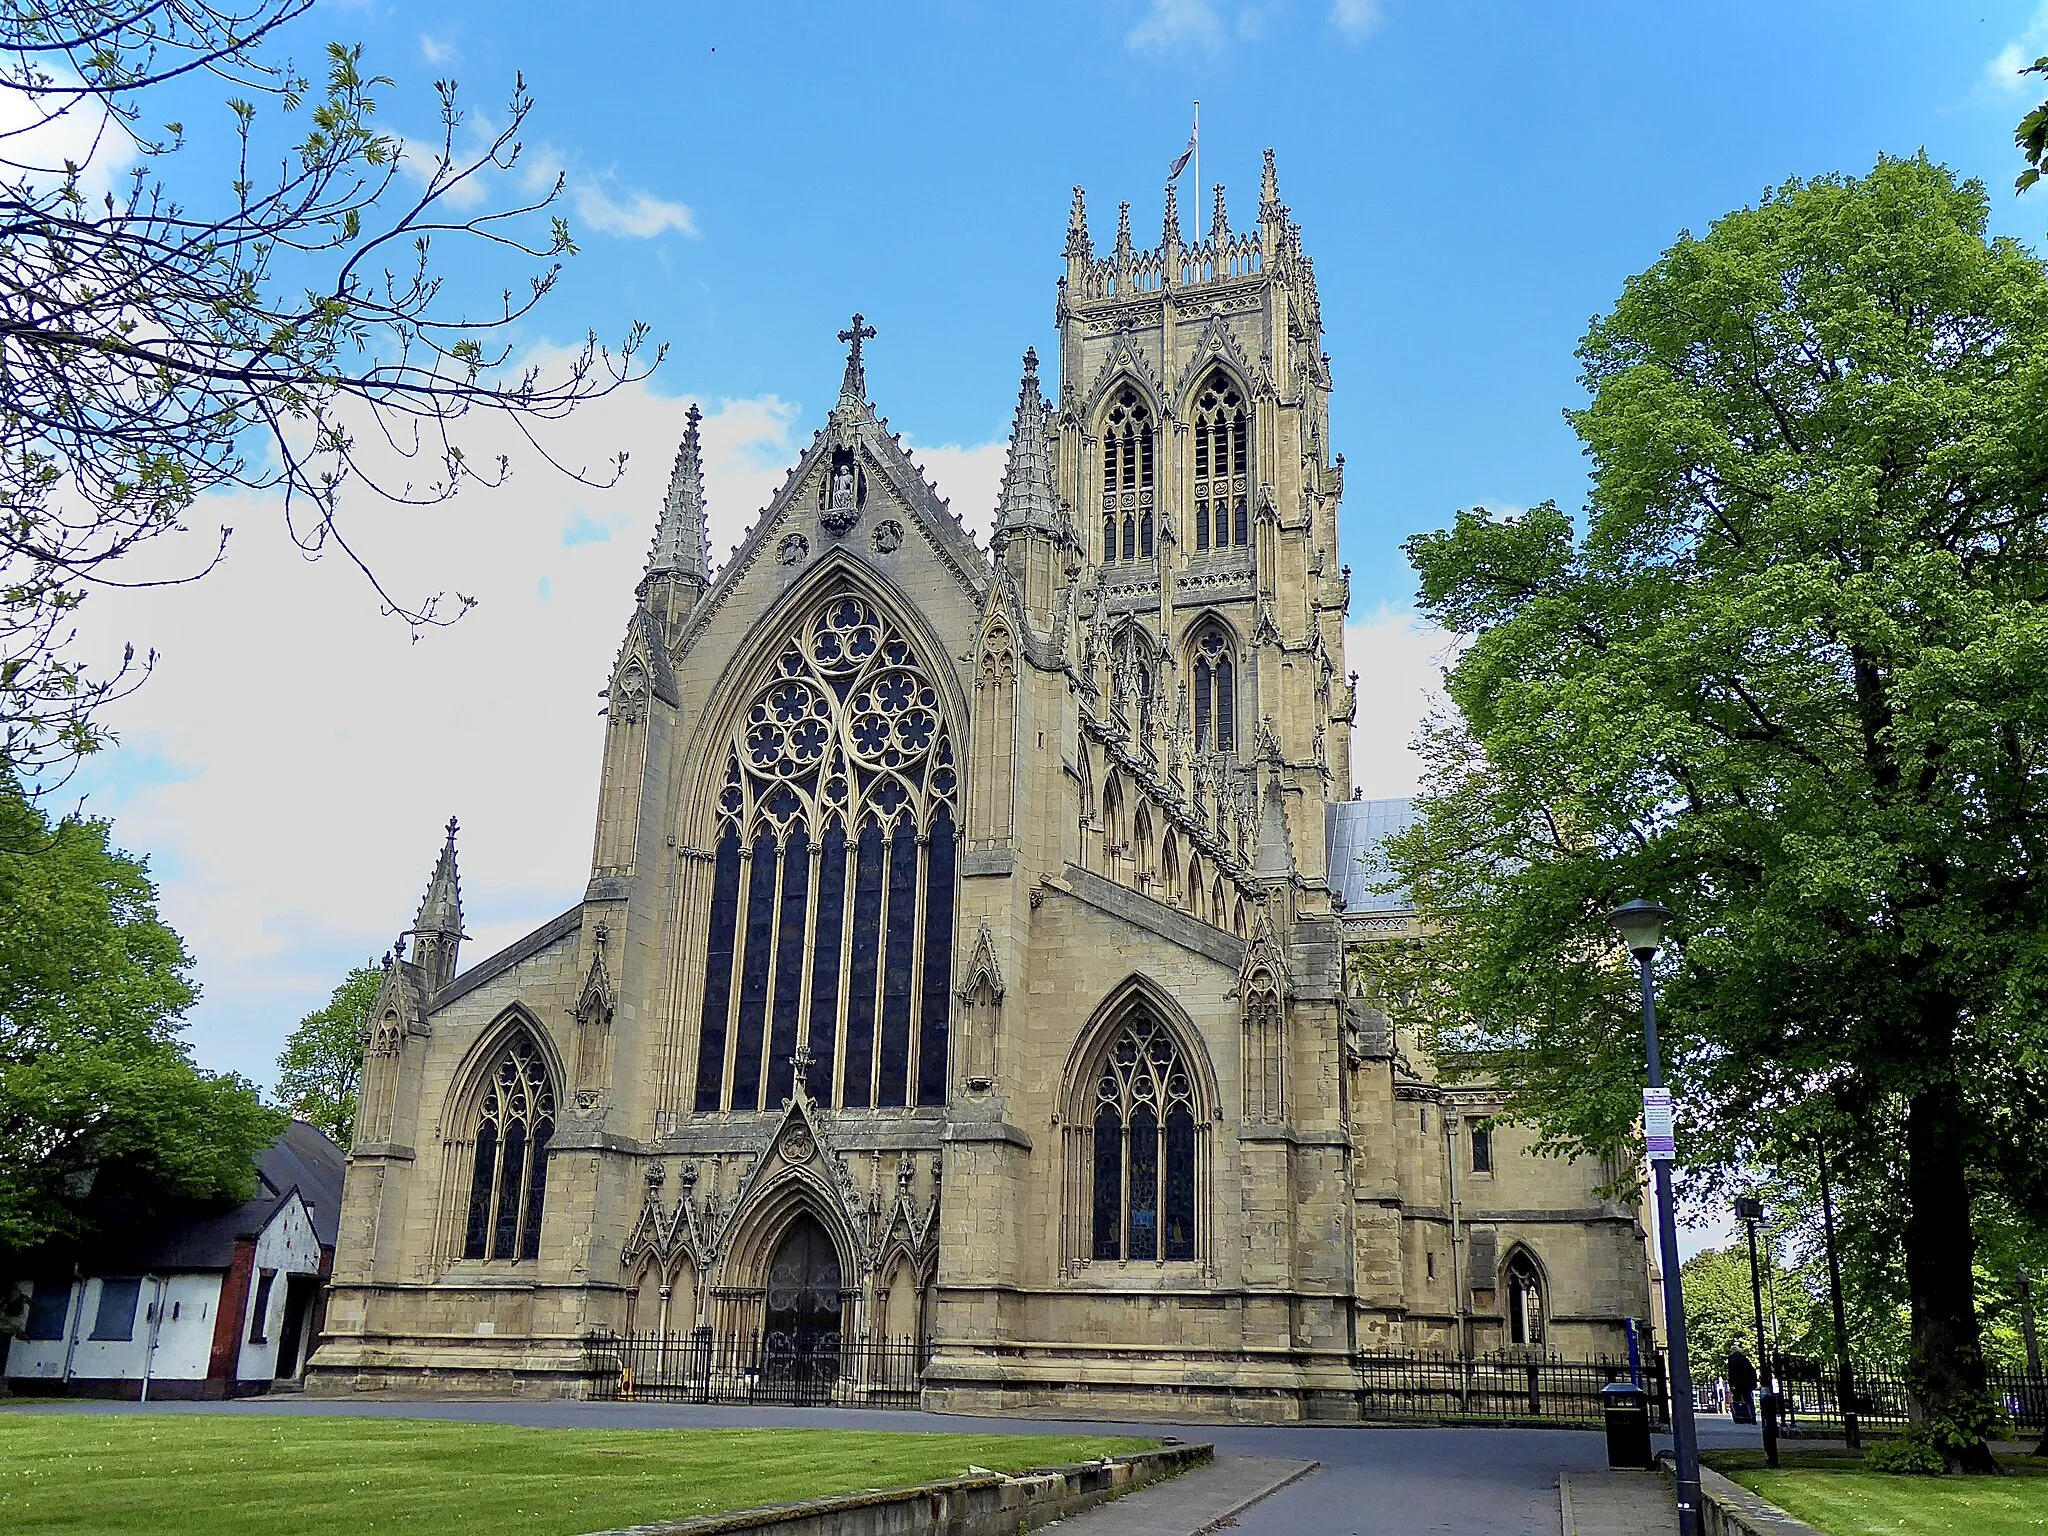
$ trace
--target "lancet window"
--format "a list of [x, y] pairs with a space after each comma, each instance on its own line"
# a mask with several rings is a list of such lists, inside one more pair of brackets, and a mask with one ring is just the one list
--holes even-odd
[[1197, 1257], [1197, 1109], [1194, 1079], [1173, 1035], [1155, 1017], [1141, 1009], [1111, 1039], [1096, 1074], [1092, 1128], [1091, 1257], [1097, 1261], [1184, 1261]]
[[1504, 1265], [1510, 1342], [1517, 1345], [1539, 1346], [1545, 1341], [1545, 1311], [1542, 1279], [1534, 1260], [1527, 1250], [1517, 1247]]
[[1133, 386], [1122, 387], [1105, 418], [1102, 448], [1103, 559], [1107, 562], [1152, 558], [1155, 546], [1155, 434], [1148, 406]]
[[536, 1040], [523, 1027], [512, 1035], [489, 1078], [476, 1113], [473, 1165], [464, 1250], [465, 1259], [532, 1260], [538, 1257], [546, 1188], [546, 1158], [554, 1127], [556, 1104], [554, 1083]]
[[1194, 646], [1194, 732], [1197, 750], [1221, 752], [1235, 751], [1236, 701], [1236, 673], [1230, 636], [1221, 624], [1212, 620], [1198, 632]]
[[807, 1092], [815, 1102], [850, 1109], [942, 1104], [945, 1100], [955, 893], [958, 772], [937, 686], [907, 638], [859, 595], [841, 591], [808, 608], [738, 725], [717, 807], [695, 1099], [698, 1111], [775, 1109], [792, 1095], [797, 1047], [808, 1046]]
[[1197, 395], [1194, 434], [1194, 534], [1196, 551], [1248, 545], [1249, 541], [1249, 435], [1250, 413], [1237, 386], [1227, 373], [1218, 368], [1209, 375]]

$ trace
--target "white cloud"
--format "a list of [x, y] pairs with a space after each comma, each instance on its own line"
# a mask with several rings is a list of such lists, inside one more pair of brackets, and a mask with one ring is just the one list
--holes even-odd
[[577, 213], [585, 224], [605, 234], [626, 238], [653, 238], [671, 229], [691, 239], [698, 234], [691, 208], [679, 202], [658, 198], [644, 191], [632, 190], [617, 198], [599, 181], [571, 179], [570, 190]]
[[914, 446], [906, 433], [903, 445], [914, 461], [920, 464], [950, 503], [951, 509], [985, 549], [991, 532], [1007, 454], [1008, 438], [968, 448], [955, 444], [927, 447]]
[[1381, 0], [1332, 0], [1329, 15], [1330, 23], [1348, 40], [1354, 42], [1362, 41], [1380, 28], [1385, 18]]
[[1346, 666], [1357, 675], [1358, 707], [1352, 735], [1352, 779], [1367, 799], [1403, 797], [1417, 792], [1423, 764], [1412, 745], [1424, 721], [1440, 702], [1444, 667], [1454, 658], [1457, 642], [1453, 636], [1422, 621], [1410, 611], [1385, 604], [1364, 620], [1345, 626]]
[[1127, 44], [1138, 51], [1166, 52], [1188, 47], [1209, 51], [1221, 46], [1226, 30], [1213, 0], [1151, 0], [1147, 13], [1126, 37]]
[[2007, 43], [1985, 66], [1981, 86], [1983, 92], [1994, 98], [2017, 98], [2033, 93], [2045, 93], [2041, 77], [2023, 75], [2021, 71], [2048, 52], [2048, 0], [2043, 0], [2021, 33]]
[[[137, 159], [135, 142], [92, 97], [66, 98], [53, 92], [33, 97], [12, 88], [0, 90], [0, 160], [26, 173], [32, 184], [48, 190], [61, 186], [67, 163], [80, 167], [79, 189], [90, 207], [97, 207]], [[77, 76], [53, 72], [58, 82], [76, 83]]]
[[418, 40], [419, 51], [427, 63], [438, 66], [456, 59], [459, 53], [452, 41], [437, 39], [426, 33], [420, 33]]

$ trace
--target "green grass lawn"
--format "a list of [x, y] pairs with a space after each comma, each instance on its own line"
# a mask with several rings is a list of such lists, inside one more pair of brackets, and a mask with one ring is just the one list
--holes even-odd
[[0, 1530], [16, 1536], [34, 1533], [205, 1533], [209, 1536], [350, 1536], [363, 1532], [458, 1536], [557, 1536], [831, 1494], [901, 1486], [963, 1473], [971, 1465], [1009, 1472], [1146, 1448], [1154, 1441], [1104, 1438], [889, 1433], [819, 1429], [661, 1430], [556, 1430], [406, 1419], [169, 1415], [129, 1416], [0, 1412]]
[[1860, 1457], [1841, 1452], [1786, 1450], [1779, 1471], [1764, 1468], [1761, 1451], [1711, 1452], [1702, 1460], [1736, 1482], [1831, 1536], [2014, 1536], [2041, 1536], [2048, 1531], [2048, 1459], [2002, 1458], [2008, 1477], [1913, 1477], [1865, 1471]]

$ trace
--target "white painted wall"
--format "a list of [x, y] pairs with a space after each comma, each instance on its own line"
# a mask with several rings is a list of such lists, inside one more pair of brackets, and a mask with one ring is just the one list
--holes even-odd
[[[223, 1277], [215, 1271], [143, 1277], [128, 1340], [91, 1339], [105, 1282], [98, 1276], [83, 1281], [83, 1306], [75, 1284], [71, 1311], [70, 1372], [71, 1378], [142, 1380], [150, 1342], [151, 1308], [161, 1306], [149, 1376], [154, 1380], [202, 1380], [206, 1377]], [[67, 1340], [31, 1341], [17, 1338], [11, 1342], [6, 1367], [8, 1377], [58, 1381], [64, 1378]]]
[[[237, 1372], [239, 1381], [271, 1380], [276, 1374], [278, 1348], [283, 1327], [290, 1274], [318, 1275], [321, 1258], [318, 1240], [303, 1201], [295, 1195], [279, 1208], [257, 1239], [242, 1327]], [[273, 1274], [261, 1328], [255, 1326], [261, 1276], [267, 1271]]]

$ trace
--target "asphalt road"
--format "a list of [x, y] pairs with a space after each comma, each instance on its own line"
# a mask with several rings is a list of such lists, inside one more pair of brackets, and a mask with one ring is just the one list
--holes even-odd
[[[1240, 1536], [1554, 1536], [1558, 1528], [1557, 1475], [1560, 1469], [1596, 1469], [1605, 1466], [1604, 1439], [1597, 1433], [1564, 1430], [1128, 1424], [1083, 1421], [1003, 1420], [889, 1411], [757, 1408], [582, 1402], [464, 1402], [280, 1397], [207, 1404], [120, 1404], [78, 1400], [7, 1404], [0, 1412], [227, 1413], [302, 1415], [365, 1415], [479, 1421], [546, 1427], [630, 1428], [836, 1425], [914, 1431], [1165, 1434], [1213, 1442], [1223, 1454], [1317, 1460], [1323, 1468], [1238, 1516]], [[1711, 1419], [1701, 1422], [1701, 1440], [1708, 1446], [1753, 1444], [1756, 1432]]]

